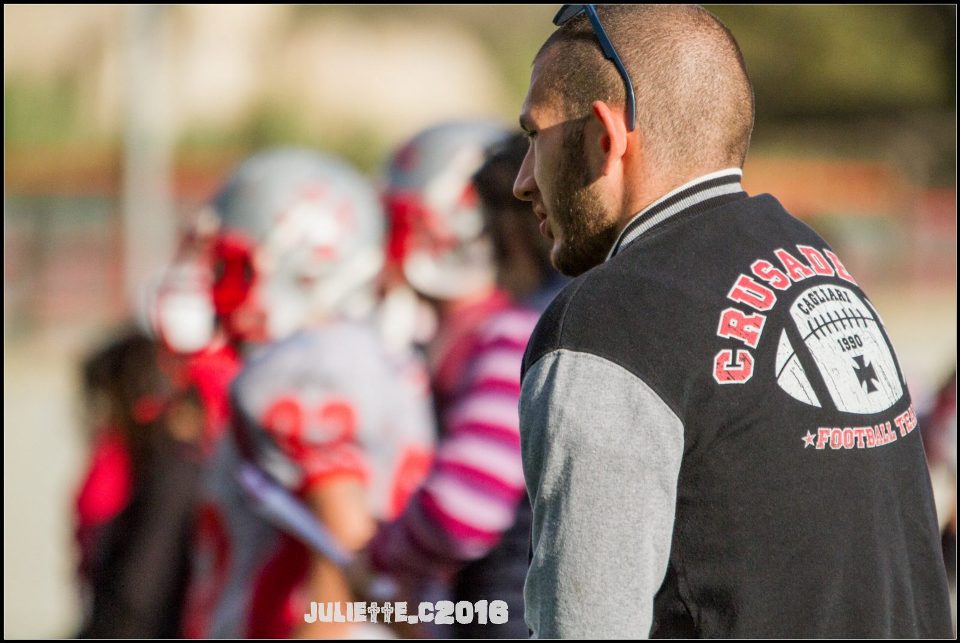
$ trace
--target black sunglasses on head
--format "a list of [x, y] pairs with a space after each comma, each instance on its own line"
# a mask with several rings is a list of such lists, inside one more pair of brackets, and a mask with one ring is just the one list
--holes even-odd
[[558, 27], [565, 24], [580, 14], [585, 12], [599, 41], [602, 50], [606, 58], [613, 62], [625, 83], [626, 89], [626, 120], [629, 132], [635, 129], [635, 99], [632, 81], [625, 67], [607, 35], [599, 19], [593, 4], [565, 4], [558, 12], [552, 22]]

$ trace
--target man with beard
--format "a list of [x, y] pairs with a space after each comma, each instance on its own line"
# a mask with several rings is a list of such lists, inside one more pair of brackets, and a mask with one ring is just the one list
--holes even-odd
[[532, 556], [525, 587], [526, 617], [535, 637], [945, 637], [951, 634], [946, 581], [939, 555], [936, 520], [916, 419], [903, 378], [879, 315], [831, 248], [769, 195], [749, 197], [739, 183], [753, 125], [753, 93], [739, 48], [730, 31], [700, 6], [564, 6], [553, 21], [559, 26], [536, 55], [520, 121], [531, 142], [513, 190], [519, 198], [531, 201], [543, 234], [552, 240], [551, 262], [574, 279], [543, 314], [525, 353], [520, 411], [524, 474], [533, 509]]

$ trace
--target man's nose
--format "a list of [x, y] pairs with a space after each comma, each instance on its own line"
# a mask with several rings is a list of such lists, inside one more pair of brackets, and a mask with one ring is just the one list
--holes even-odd
[[532, 163], [533, 154], [531, 146], [524, 158], [513, 187], [514, 196], [518, 199], [524, 201], [532, 201], [533, 194], [536, 189], [536, 185], [533, 175], [533, 161]]

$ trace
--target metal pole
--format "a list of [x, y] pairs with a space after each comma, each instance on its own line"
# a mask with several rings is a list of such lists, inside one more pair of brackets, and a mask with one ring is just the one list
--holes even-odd
[[170, 259], [174, 246], [175, 223], [171, 187], [171, 165], [173, 146], [172, 112], [169, 71], [164, 48], [164, 31], [168, 7], [155, 5], [130, 5], [125, 33], [126, 67], [126, 120], [124, 138], [123, 182], [122, 195], [124, 287], [128, 305], [135, 310], [140, 290], [147, 277]]

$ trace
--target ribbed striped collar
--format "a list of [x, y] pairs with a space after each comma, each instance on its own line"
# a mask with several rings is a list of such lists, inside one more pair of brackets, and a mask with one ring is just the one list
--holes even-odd
[[743, 192], [741, 184], [742, 171], [738, 168], [730, 168], [705, 175], [692, 180], [664, 195], [632, 218], [621, 233], [607, 256], [607, 261], [645, 232], [669, 218], [693, 209], [705, 210], [734, 199]]

